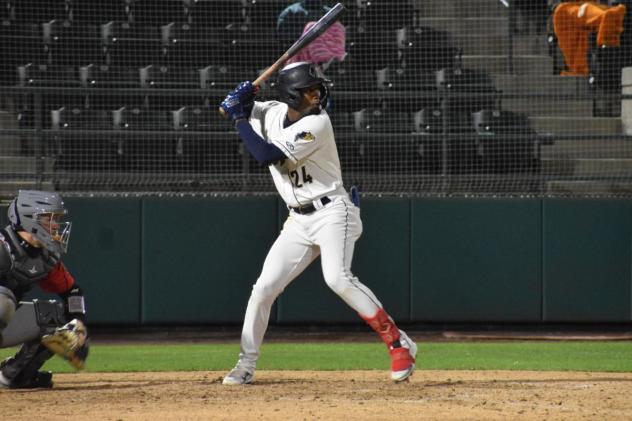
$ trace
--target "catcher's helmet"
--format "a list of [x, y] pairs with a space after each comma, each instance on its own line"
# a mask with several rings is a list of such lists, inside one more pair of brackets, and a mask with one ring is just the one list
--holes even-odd
[[328, 91], [326, 83], [330, 82], [315, 65], [307, 62], [296, 62], [288, 65], [281, 70], [277, 77], [277, 88], [280, 100], [289, 106], [294, 109], [299, 109], [302, 96], [300, 90], [318, 84], [321, 92], [320, 99], [321, 108], [327, 105]]
[[61, 254], [66, 252], [71, 228], [71, 222], [61, 221], [67, 212], [60, 196], [55, 193], [42, 191], [20, 190], [17, 197], [9, 204], [8, 217], [13, 229], [22, 230], [32, 234], [49, 251]]

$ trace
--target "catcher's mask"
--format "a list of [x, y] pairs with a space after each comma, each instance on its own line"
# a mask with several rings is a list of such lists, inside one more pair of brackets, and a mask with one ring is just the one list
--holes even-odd
[[31, 234], [49, 251], [61, 254], [66, 252], [71, 230], [71, 222], [63, 220], [67, 213], [62, 200], [58, 194], [50, 192], [27, 190], [20, 190], [17, 197], [10, 204], [8, 210], [8, 217], [13, 229], [25, 231]]
[[277, 88], [279, 95], [279, 99], [290, 107], [296, 110], [300, 107], [302, 96], [301, 90], [318, 84], [320, 91], [320, 104], [321, 108], [326, 106], [328, 98], [328, 90], [326, 84], [330, 82], [316, 66], [307, 62], [298, 62], [287, 65], [278, 73], [277, 80]]

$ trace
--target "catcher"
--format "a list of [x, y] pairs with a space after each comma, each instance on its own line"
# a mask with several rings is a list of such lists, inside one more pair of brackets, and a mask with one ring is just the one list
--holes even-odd
[[[0, 363], [0, 387], [11, 388], [49, 388], [53, 386], [51, 372], [39, 371], [43, 364], [56, 353], [70, 362], [73, 367], [82, 370], [89, 351], [85, 321], [85, 306], [82, 290], [61, 261], [61, 256], [67, 249], [71, 223], [62, 221], [67, 212], [59, 194], [42, 191], [20, 190], [17, 196], [10, 204], [8, 210], [9, 225], [0, 230], [0, 348], [22, 345], [16, 354]], [[45, 291], [59, 294], [61, 300], [43, 300], [21, 301], [23, 297], [36, 284]]]

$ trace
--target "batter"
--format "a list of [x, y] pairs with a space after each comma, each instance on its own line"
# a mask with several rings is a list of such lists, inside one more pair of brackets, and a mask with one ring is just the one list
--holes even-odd
[[255, 370], [272, 305], [288, 284], [301, 273], [320, 255], [325, 282], [378, 333], [387, 346], [391, 357], [391, 379], [396, 382], [405, 381], [414, 371], [417, 346], [396, 324], [370, 289], [361, 283], [350, 271], [355, 242], [362, 233], [359, 204], [355, 194], [353, 202], [343, 186], [339, 159], [330, 118], [324, 108], [328, 93], [325, 78], [313, 64], [303, 62], [289, 64], [278, 75], [277, 87], [280, 101], [255, 102], [256, 88], [249, 82], [242, 82], [221, 102], [221, 107], [233, 121], [246, 148], [259, 163], [269, 166], [276, 188], [288, 207], [289, 215], [279, 236], [268, 253], [261, 273], [253, 287], [246, 311], [241, 338], [241, 350], [237, 365], [222, 381], [226, 386], [253, 383]]

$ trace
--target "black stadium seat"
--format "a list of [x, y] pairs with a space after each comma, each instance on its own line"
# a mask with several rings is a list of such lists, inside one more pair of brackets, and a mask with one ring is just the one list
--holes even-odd
[[[49, 148], [55, 151], [56, 162], [56, 169], [72, 171], [97, 171], [117, 168], [120, 164], [120, 146], [108, 131], [112, 129], [109, 111], [98, 111], [72, 107], [63, 107], [50, 112], [51, 122], [51, 127], [54, 131], [50, 140], [54, 144]], [[87, 130], [103, 130], [103, 133], [85, 132]]]
[[399, 65], [412, 71], [430, 73], [445, 68], [452, 68], [457, 64], [460, 53], [459, 49], [456, 47], [449, 33], [432, 28], [424, 27], [403, 27], [396, 31], [398, 58]]
[[159, 62], [161, 55], [161, 46], [160, 33], [158, 29], [154, 27], [143, 27], [119, 21], [111, 21], [100, 26], [102, 50], [104, 54], [104, 64], [112, 66], [121, 66], [140, 67], [149, 63]]
[[177, 132], [177, 144], [189, 171], [206, 173], [211, 172], [221, 172], [238, 173], [242, 171], [243, 165], [243, 157], [240, 152], [239, 144], [234, 137], [214, 134], [210, 135], [185, 135], [191, 132], [226, 132], [232, 130], [231, 126], [217, 113], [207, 107], [183, 107], [171, 112], [173, 125], [173, 129]]
[[5, 1], [3, 5], [5, 8], [9, 9], [14, 21], [20, 23], [35, 23], [39, 24], [46, 21], [55, 20], [66, 20], [70, 19], [70, 13], [72, 9], [72, 2], [64, 0], [51, 1], [49, 0], [12, 0], [10, 1]]
[[397, 113], [390, 113], [381, 109], [362, 109], [353, 113], [355, 131], [369, 133], [408, 133], [412, 132], [412, 124], [407, 114]]
[[123, 95], [111, 90], [122, 88], [135, 88], [139, 87], [139, 70], [134, 68], [91, 64], [79, 68], [79, 82], [81, 87], [93, 89], [84, 95], [84, 105], [89, 108], [93, 109], [106, 110], [117, 109], [123, 106], [141, 106], [143, 99], [142, 95], [133, 95], [129, 94]]
[[225, 119], [218, 113], [205, 107], [181, 107], [180, 109], [171, 111], [173, 122], [173, 129], [177, 131], [226, 131], [227, 127], [228, 127]]
[[64, 87], [79, 87], [79, 81], [77, 77], [77, 69], [69, 66], [54, 66], [43, 64], [26, 63], [25, 65], [19, 66], [17, 70], [19, 79], [20, 86], [41, 86]]
[[183, 0], [135, 0], [133, 3], [133, 22], [137, 24], [159, 26], [171, 22], [187, 23], [188, 14], [188, 8]]
[[161, 26], [161, 56], [159, 62], [164, 65], [169, 66], [194, 67], [203, 67], [215, 64], [221, 64], [227, 61], [227, 54], [223, 44], [219, 39], [218, 31], [206, 28], [202, 30], [188, 29], [174, 22], [170, 22], [169, 24]]
[[53, 65], [71, 64], [72, 65], [85, 65], [99, 60], [101, 55], [100, 48], [101, 44], [95, 27], [88, 27], [80, 25], [73, 25], [69, 21], [53, 20], [48, 22], [42, 23], [42, 40], [46, 57], [46, 63]]
[[223, 28], [230, 24], [235, 22], [244, 23], [244, 16], [242, 13], [244, 9], [241, 1], [227, 0], [197, 0], [189, 12], [191, 18], [192, 26], [206, 26], [214, 28]]
[[78, 24], [100, 25], [110, 21], [127, 21], [126, 4], [125, 0], [80, 0], [71, 2], [72, 10], [72, 22]]
[[45, 63], [45, 54], [41, 34], [41, 26], [34, 24], [12, 23], [8, 25], [0, 25], [0, 58], [0, 83], [11, 85], [17, 83], [17, 75], [16, 68], [19, 66], [29, 62], [40, 63]]

